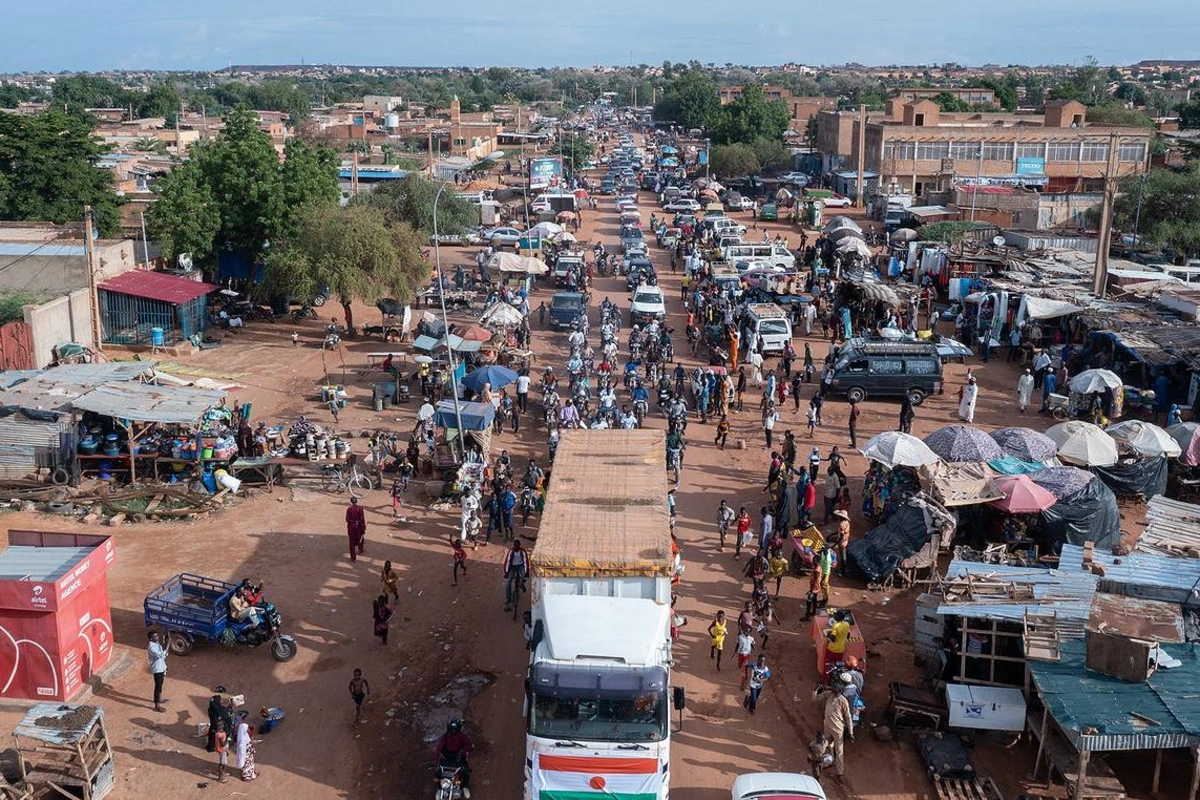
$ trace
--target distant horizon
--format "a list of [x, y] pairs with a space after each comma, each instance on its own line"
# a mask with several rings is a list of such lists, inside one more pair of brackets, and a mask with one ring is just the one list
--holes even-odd
[[481, 0], [461, 0], [453, 17], [425, 8], [403, 13], [329, 8], [316, 0], [216, 0], [185, 8], [148, 0], [123, 0], [120, 11], [75, 0], [45, 0], [6, 9], [6, 47], [0, 54], [0, 74], [155, 71], [220, 72], [233, 64], [248, 67], [317, 67], [442, 69], [495, 67], [584, 69], [686, 62], [764, 66], [792, 63], [829, 68], [854, 63], [870, 67], [938, 65], [1056, 67], [1077, 66], [1090, 56], [1105, 66], [1128, 66], [1142, 61], [1189, 60], [1164, 58], [1163, 53], [1196, 53], [1200, 39], [1200, 16], [1190, 0], [1148, 0], [1134, 7], [1112, 0], [1063, 0], [1051, 7], [1038, 0], [1007, 0], [1002, 14], [988, 15], [972, 4], [947, 4], [938, 0], [909, 0], [907, 4], [867, 0], [853, 17], [830, 5], [774, 14], [731, 14], [728, 3], [711, 0], [666, 0], [615, 12], [589, 3], [562, 6], [543, 0], [511, 0], [500, 9]]

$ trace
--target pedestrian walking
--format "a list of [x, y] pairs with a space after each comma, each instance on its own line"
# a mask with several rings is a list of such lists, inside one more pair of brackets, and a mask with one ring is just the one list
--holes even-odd
[[349, 692], [355, 704], [355, 723], [360, 722], [362, 717], [362, 707], [366, 697], [370, 692], [369, 682], [364, 677], [361, 669], [357, 668], [353, 670], [352, 680], [349, 683]]
[[714, 442], [721, 450], [725, 449], [730, 427], [727, 417], [723, 415], [720, 419], [716, 427], [716, 436]]
[[547, 308], [544, 301], [542, 301], [537, 308], [537, 314], [539, 327], [545, 327], [545, 320], [547, 312]]
[[399, 573], [394, 569], [391, 560], [386, 560], [381, 571], [381, 584], [385, 595], [391, 595], [397, 603], [398, 601], [398, 587]]
[[352, 497], [350, 503], [345, 512], [345, 519], [349, 544], [350, 561], [356, 561], [358, 556], [364, 553], [366, 526], [364, 509], [358, 503], [358, 499]]
[[517, 379], [516, 392], [516, 399], [517, 407], [521, 413], [526, 413], [528, 409], [528, 396], [531, 383], [531, 378], [527, 370], [523, 370]]
[[832, 520], [836, 506], [842, 490], [842, 482], [841, 475], [838, 471], [831, 468], [827, 473], [823, 489], [824, 511], [822, 524], [827, 524]]
[[816, 419], [816, 409], [814, 404], [810, 400], [810, 403], [806, 410], [806, 423], [810, 438], [815, 437], [815, 428], [817, 424]]
[[235, 731], [235, 745], [237, 749], [238, 765], [241, 772], [242, 781], [252, 781], [258, 777], [256, 766], [256, 756], [253, 739], [253, 731], [247, 720], [248, 714], [245, 710], [238, 713]]
[[774, 516], [769, 506], [764, 506], [760, 508], [760, 520], [759, 551], [763, 553], [767, 552], [768, 544], [771, 540], [775, 532]]
[[717, 510], [717, 527], [720, 545], [720, 552], [724, 552], [725, 548], [726, 534], [731, 523], [733, 523], [737, 516], [733, 509], [727, 504], [726, 500], [722, 499]]
[[760, 654], [755, 663], [747, 668], [747, 679], [748, 693], [744, 704], [750, 715], [755, 713], [763, 686], [771, 678], [771, 671], [766, 663], [765, 655]]
[[155, 631], [149, 633], [147, 651], [149, 666], [149, 671], [153, 679], [153, 707], [155, 712], [162, 712], [162, 694], [167, 666], [167, 657], [168, 653], [162, 642], [160, 634]]
[[764, 430], [765, 442], [763, 449], [768, 449], [772, 446], [773, 430], [779, 418], [774, 402], [768, 401], [767, 405], [763, 413], [762, 424]]
[[803, 383], [803, 376], [799, 370], [793, 376], [791, 380], [791, 390], [795, 413], [799, 413], [800, 409], [801, 395], [801, 391]]
[[781, 590], [781, 585], [783, 578], [787, 573], [790, 567], [790, 561], [783, 555], [781, 550], [776, 550], [771, 552], [769, 559], [769, 574], [775, 581], [775, 597], [778, 598]]
[[751, 536], [751, 518], [747, 508], [743, 505], [739, 510], [736, 529], [737, 537], [735, 541], [735, 560], [740, 559], [740, 554], [744, 544], [748, 544]]
[[968, 423], [973, 423], [978, 395], [978, 389], [976, 380], [973, 376], [968, 379], [967, 384], [963, 388], [958, 410], [958, 414], [960, 418]]
[[851, 399], [848, 417], [848, 428], [850, 440], [850, 446], [857, 450], [857, 424], [860, 412], [860, 409], [857, 402]]
[[724, 611], [720, 610], [708, 627], [707, 631], [710, 636], [710, 658], [716, 660], [716, 670], [720, 671], [723, 652], [728, 626]]
[[1017, 402], [1019, 407], [1020, 413], [1025, 413], [1030, 402], [1034, 386], [1034, 379], [1030, 370], [1026, 369], [1018, 380], [1017, 387]]
[[824, 400], [823, 393], [818, 393], [810, 401], [815, 411], [815, 421], [817, 426], [821, 426], [823, 424], [822, 417], [823, 404]]
[[739, 673], [740, 689], [746, 692], [748, 677], [748, 669], [750, 665], [752, 652], [755, 645], [753, 635], [749, 629], [739, 628], [735, 646], [736, 662]]
[[819, 447], [814, 446], [808, 460], [808, 464], [809, 478], [810, 482], [815, 484], [818, 478], [822, 461]]
[[393, 607], [389, 604], [386, 595], [380, 594], [374, 602], [372, 611], [374, 635], [380, 638], [382, 644], [386, 646], [391, 620], [394, 613]]
[[223, 722], [217, 721], [215, 725], [215, 729], [213, 738], [214, 750], [217, 755], [217, 781], [223, 783], [227, 780], [225, 774], [228, 762], [228, 753], [229, 747], [228, 736]]
[[458, 574], [461, 569], [464, 579], [467, 573], [467, 554], [462, 541], [456, 537], [450, 536], [450, 543], [453, 555], [452, 574], [452, 585], [458, 586]]
[[911, 434], [911, 430], [912, 422], [915, 416], [914, 408], [909, 395], [905, 394], [901, 401], [899, 420], [899, 431], [907, 434]]
[[[824, 741], [825, 752], [832, 753], [836, 778], [843, 778], [845, 769], [844, 760], [844, 739], [848, 737], [850, 741], [854, 741], [853, 719], [849, 701], [837, 687], [830, 689], [819, 685], [813, 695], [813, 702], [823, 704], [823, 720], [821, 737]], [[843, 673], [839, 678], [847, 676]]]

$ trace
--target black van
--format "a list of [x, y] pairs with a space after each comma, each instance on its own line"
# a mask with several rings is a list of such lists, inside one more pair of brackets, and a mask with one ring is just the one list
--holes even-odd
[[861, 402], [868, 397], [901, 397], [907, 395], [914, 406], [920, 404], [928, 394], [943, 393], [942, 364], [935, 344], [916, 341], [898, 341], [879, 338], [851, 339], [841, 347], [835, 360], [828, 388], [829, 393], [846, 396], [849, 401]]

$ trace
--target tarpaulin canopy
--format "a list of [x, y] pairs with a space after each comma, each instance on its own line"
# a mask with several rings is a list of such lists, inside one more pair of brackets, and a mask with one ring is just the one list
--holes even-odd
[[544, 262], [537, 258], [524, 256], [509, 252], [496, 252], [487, 261], [485, 267], [507, 273], [517, 273], [537, 275], [545, 274], [549, 268]]
[[1047, 319], [1059, 317], [1082, 311], [1085, 309], [1063, 301], [1027, 295], [1024, 297], [1026, 314], [1032, 319]]
[[1112, 425], [1104, 430], [1119, 443], [1139, 454], [1150, 457], [1159, 456], [1178, 457], [1181, 453], [1182, 449], [1179, 443], [1166, 431], [1157, 425], [1141, 420], [1127, 420]]
[[916, 553], [927, 544], [932, 535], [926, 521], [925, 512], [918, 506], [906, 504], [897, 509], [884, 523], [871, 531], [864, 537], [851, 539], [847, 547], [847, 559], [851, 567], [873, 582], [880, 582], [887, 579], [898, 567], [902, 561]]
[[488, 430], [494, 422], [495, 408], [489, 403], [458, 401], [459, 412], [456, 417], [455, 404], [454, 400], [443, 400], [438, 403], [435, 412], [434, 422], [438, 427], [456, 429], [458, 425], [457, 416], [461, 416], [463, 428], [468, 431], [481, 431]]
[[1181, 447], [1180, 460], [1185, 464], [1191, 466], [1200, 466], [1200, 423], [1192, 422], [1185, 422], [1170, 426], [1166, 430]]
[[985, 463], [944, 463], [944, 462], [921, 468], [920, 473], [923, 486], [928, 487], [929, 492], [936, 501], [946, 507], [955, 507], [980, 504], [1004, 498], [1004, 493], [995, 485], [993, 473]]
[[500, 328], [519, 325], [524, 318], [523, 314], [510, 304], [503, 302], [496, 302], [485, 310], [478, 320], [480, 324], [490, 328]]
[[1032, 476], [1033, 481], [1052, 491], [1059, 500], [1055, 505], [1041, 512], [1043, 533], [1039, 545], [1043, 553], [1058, 554], [1064, 544], [1082, 544], [1088, 541], [1093, 541], [1097, 550], [1109, 550], [1119, 542], [1121, 537], [1120, 515], [1115, 495], [1103, 481], [1091, 479], [1081, 488], [1072, 494], [1061, 494], [1046, 483], [1043, 477], [1047, 473], [1070, 469], [1091, 476], [1084, 471], [1064, 467], [1047, 469]]
[[1160, 455], [1139, 459], [1123, 461], [1115, 465], [1104, 467], [1092, 467], [1091, 471], [1117, 495], [1142, 495], [1146, 498], [1165, 494], [1168, 480], [1168, 466], [1166, 456]]
[[[1018, 475], [1035, 473], [1047, 468], [1047, 464], [1043, 462], [1033, 462], [1025, 461], [1011, 455], [1007, 455], [1003, 458], [991, 460], [987, 463], [992, 470], [1001, 475]], [[1057, 465], [1056, 459], [1052, 464]]]

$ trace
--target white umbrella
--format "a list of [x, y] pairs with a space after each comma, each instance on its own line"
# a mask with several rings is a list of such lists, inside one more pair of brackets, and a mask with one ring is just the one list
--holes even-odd
[[1083, 394], [1103, 392], [1106, 388], [1116, 390], [1124, 384], [1118, 375], [1106, 369], [1088, 369], [1071, 378], [1068, 383], [1070, 390]]
[[523, 318], [521, 312], [508, 303], [498, 301], [488, 308], [479, 318], [479, 323], [490, 328], [502, 328], [509, 325], [515, 326], [520, 324]]
[[433, 405], [427, 402], [419, 408], [417, 415], [418, 420], [423, 421], [433, 418], [435, 414], [435, 409]]
[[535, 225], [527, 231], [527, 235], [549, 238], [563, 232], [564, 228], [556, 223], [544, 221]]
[[1046, 435], [1058, 445], [1058, 458], [1063, 461], [1080, 466], [1110, 466], [1118, 463], [1119, 455], [1115, 440], [1102, 429], [1091, 423], [1074, 420], [1055, 425], [1046, 431]]
[[838, 253], [856, 253], [863, 256], [869, 257], [871, 253], [869, 246], [861, 239], [853, 237], [848, 237], [835, 248]]
[[1157, 425], [1139, 420], [1127, 420], [1110, 426], [1105, 430], [1110, 436], [1140, 454], [1152, 457], [1162, 455], [1175, 458], [1182, 453], [1182, 447], [1167, 431]]
[[573, 242], [577, 241], [576, 237], [571, 233], [567, 231], [563, 231], [561, 232], [550, 236], [549, 239], [554, 242]]
[[887, 431], [870, 439], [860, 451], [867, 458], [878, 462], [890, 468], [898, 466], [918, 467], [935, 464], [940, 461], [939, 457], [932, 451], [926, 443], [914, 436], [896, 431]]

